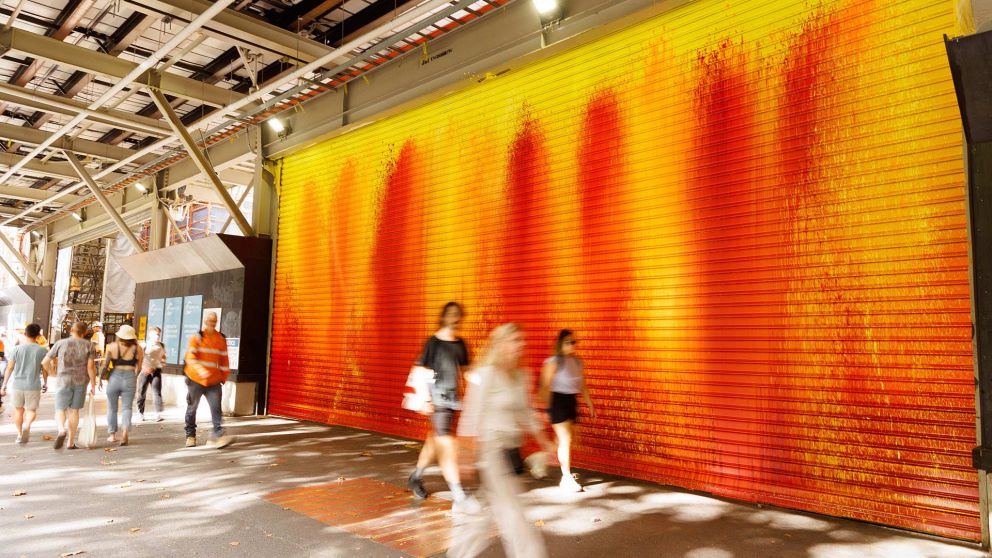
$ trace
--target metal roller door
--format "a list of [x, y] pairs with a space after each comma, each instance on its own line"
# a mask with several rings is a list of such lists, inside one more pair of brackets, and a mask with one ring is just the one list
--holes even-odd
[[537, 370], [559, 327], [576, 329], [601, 417], [584, 422], [576, 461], [583, 466], [734, 497], [969, 539], [979, 538], [978, 482], [969, 462], [975, 431], [961, 134], [941, 35], [956, 33], [953, 1], [697, 1], [613, 35], [287, 157], [282, 168], [269, 412], [414, 437], [423, 433], [424, 422], [399, 407], [405, 376], [446, 300], [459, 300], [468, 308], [465, 336], [476, 355], [493, 325], [517, 321], [528, 331], [527, 365]]

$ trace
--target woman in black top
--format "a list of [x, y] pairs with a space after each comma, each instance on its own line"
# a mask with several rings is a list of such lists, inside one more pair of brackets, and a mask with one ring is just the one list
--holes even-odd
[[426, 498], [428, 494], [423, 485], [422, 476], [425, 469], [434, 461], [436, 456], [444, 477], [453, 495], [453, 511], [464, 511], [468, 501], [460, 483], [456, 439], [453, 431], [454, 413], [462, 408], [458, 396], [462, 368], [469, 364], [468, 350], [463, 340], [457, 335], [463, 316], [463, 309], [458, 303], [448, 302], [442, 311], [440, 319], [440, 328], [427, 342], [415, 365], [424, 369], [426, 373], [433, 376], [433, 382], [430, 386], [431, 401], [427, 403], [420, 412], [430, 418], [431, 426], [414, 470], [408, 481], [409, 488], [418, 499]]

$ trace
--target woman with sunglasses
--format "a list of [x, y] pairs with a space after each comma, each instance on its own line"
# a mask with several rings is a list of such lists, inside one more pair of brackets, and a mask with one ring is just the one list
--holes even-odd
[[555, 354], [544, 361], [541, 377], [539, 396], [546, 403], [551, 423], [558, 440], [557, 454], [562, 473], [560, 487], [566, 491], [581, 492], [582, 488], [571, 473], [570, 464], [571, 445], [575, 435], [575, 425], [577, 421], [577, 395], [582, 394], [588, 407], [590, 416], [595, 419], [596, 413], [585, 382], [583, 361], [574, 354], [578, 341], [573, 331], [564, 328], [559, 332], [554, 348]]

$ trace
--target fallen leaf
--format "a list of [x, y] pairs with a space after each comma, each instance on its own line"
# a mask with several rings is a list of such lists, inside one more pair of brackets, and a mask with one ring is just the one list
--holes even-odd
[[235, 541], [231, 541], [233, 542], [230, 542], [230, 546], [235, 547], [240, 545], [240, 542]]
[[105, 461], [101, 460], [101, 465], [113, 465], [117, 463], [116, 461]]
[[106, 524], [107, 523], [109, 524], [114, 522], [114, 520], [112, 519], [108, 520], [107, 520]]
[[78, 555], [85, 553], [85, 551], [83, 550], [78, 550], [76, 551], [66, 552], [59, 555], [63, 558], [65, 558]]
[[114, 452], [119, 451], [115, 448], [106, 447], [102, 449], [106, 452]]
[[139, 479], [134, 482], [141, 483], [147, 482], [143, 479]]
[[409, 449], [416, 450], [422, 449], [420, 444], [412, 443], [408, 443], [410, 444], [406, 444], [403, 446]]
[[35, 517], [34, 515], [30, 514], [25, 514], [24, 517], [26, 519], [31, 519]]
[[127, 488], [131, 486], [133, 484], [129, 481], [128, 481], [118, 487], [121, 488]]
[[364, 451], [360, 453], [360, 456], [365, 457], [371, 457], [373, 456], [372, 452], [366, 451]]
[[25, 491], [16, 491], [11, 495], [14, 496], [14, 497], [26, 495], [28, 493]]
[[134, 527], [129, 529], [129, 533], [136, 533], [141, 531], [142, 529], [138, 527]]
[[267, 537], [271, 537], [274, 535], [271, 533], [265, 533], [265, 536]]
[[42, 438], [45, 441], [52, 441], [54, 438], [50, 435], [43, 435]]
[[171, 498], [170, 494], [166, 493], [167, 494], [163, 494], [160, 499], [167, 499]]
[[545, 524], [546, 523], [542, 520], [538, 520], [535, 522], [535, 526], [539, 527], [543, 527]]
[[276, 467], [280, 465], [277, 463], [273, 463], [268, 466], [270, 467]]

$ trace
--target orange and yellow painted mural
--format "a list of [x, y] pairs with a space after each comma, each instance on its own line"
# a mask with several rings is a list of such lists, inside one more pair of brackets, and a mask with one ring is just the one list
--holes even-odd
[[741, 498], [969, 539], [979, 538], [978, 483], [969, 461], [975, 434], [961, 130], [941, 35], [956, 33], [952, 0], [725, 1], [699, 0], [604, 38], [318, 145], [284, 160], [281, 182], [270, 400], [271, 413], [413, 436], [423, 434], [425, 422], [399, 407], [405, 377], [445, 302], [456, 299], [467, 307], [465, 338], [476, 352], [493, 325], [517, 321], [528, 331], [527, 366], [537, 369], [561, 326], [576, 329], [601, 417], [584, 421], [576, 462], [586, 467]]

